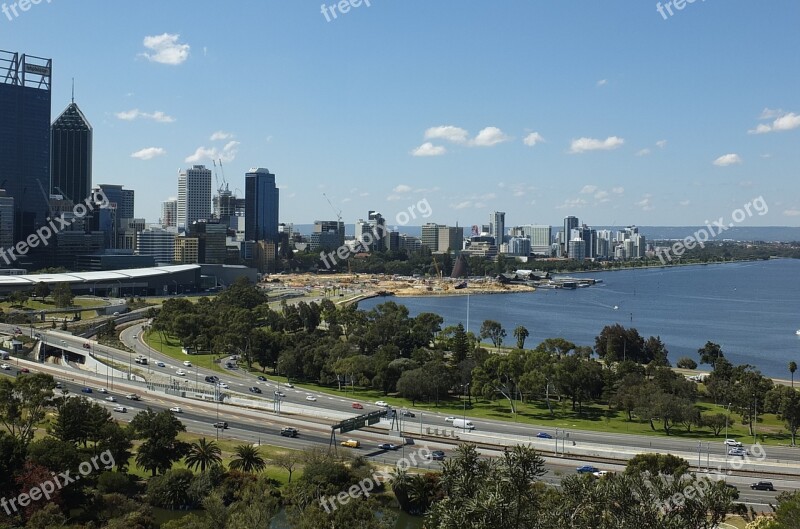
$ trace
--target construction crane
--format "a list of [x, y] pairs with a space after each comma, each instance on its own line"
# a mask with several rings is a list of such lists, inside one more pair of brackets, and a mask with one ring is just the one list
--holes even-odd
[[219, 160], [219, 167], [222, 172], [222, 184], [220, 184], [220, 180], [217, 171], [217, 165], [216, 160], [211, 159], [214, 166], [214, 174], [217, 187], [218, 194], [220, 194], [227, 189], [227, 183], [225, 179], [224, 170], [222, 166], [222, 159]]
[[439, 267], [438, 261], [437, 261], [435, 257], [433, 257], [433, 264], [436, 272], [436, 276], [440, 279], [442, 278], [442, 273]]
[[[335, 213], [337, 217], [337, 233], [340, 227], [343, 232], [344, 228], [342, 221], [342, 210], [335, 207], [328, 196], [323, 192], [323, 195]], [[349, 258], [347, 259], [348, 269], [348, 274], [351, 274], [351, 262]], [[342, 242], [344, 238], [344, 234], [342, 232]]]

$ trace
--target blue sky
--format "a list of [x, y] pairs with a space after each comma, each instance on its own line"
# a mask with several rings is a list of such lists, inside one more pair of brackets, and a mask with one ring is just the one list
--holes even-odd
[[176, 194], [178, 168], [222, 158], [231, 189], [242, 189], [248, 167], [269, 167], [282, 189], [280, 220], [301, 224], [336, 217], [322, 193], [327, 193], [348, 224], [375, 208], [391, 219], [426, 198], [434, 214], [410, 223], [486, 224], [492, 210], [506, 211], [506, 224], [558, 223], [569, 214], [591, 225], [698, 225], [729, 213], [762, 195], [770, 213], [746, 219], [744, 225], [800, 225], [800, 1], [697, 0], [664, 19], [652, 1], [541, 1], [373, 0], [327, 21], [317, 0], [110, 2], [106, 0], [46, 0], [17, 16], [0, 14], [0, 48], [54, 59], [53, 119], [69, 104], [71, 77], [76, 78], [76, 100], [94, 127], [94, 183], [117, 183], [136, 190], [136, 215], [156, 222], [161, 201]]

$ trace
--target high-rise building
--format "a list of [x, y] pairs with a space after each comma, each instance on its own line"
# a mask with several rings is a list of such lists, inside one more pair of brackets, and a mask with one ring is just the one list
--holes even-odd
[[522, 256], [526, 257], [530, 255], [531, 251], [531, 240], [527, 237], [514, 237], [509, 240], [508, 247], [508, 253], [513, 256]]
[[177, 216], [178, 203], [177, 198], [170, 198], [162, 203], [160, 225], [165, 229], [173, 229], [177, 230], [178, 223]]
[[461, 252], [464, 242], [464, 236], [463, 227], [457, 227], [439, 226], [438, 233], [438, 251], [442, 253], [451, 252], [458, 254]]
[[369, 210], [367, 220], [359, 219], [355, 225], [355, 237], [366, 251], [381, 251], [386, 249], [386, 242], [385, 238], [387, 231], [384, 217], [378, 212]]
[[562, 241], [568, 254], [569, 250], [569, 244], [572, 239], [572, 230], [578, 228], [579, 224], [579, 218], [572, 216], [567, 216], [564, 220], [563, 234]]
[[14, 200], [4, 189], [0, 189], [0, 248], [9, 248], [14, 245]]
[[175, 245], [176, 233], [165, 229], [153, 228], [148, 228], [137, 233], [137, 253], [140, 255], [150, 255], [154, 257], [156, 264], [161, 264], [172, 263], [175, 256]]
[[198, 239], [198, 258], [200, 263], [207, 264], [224, 264], [227, 256], [227, 227], [217, 221], [196, 221], [191, 224], [187, 233], [189, 237]]
[[92, 180], [92, 127], [78, 106], [73, 100], [51, 126], [51, 176], [50, 185], [51, 193], [61, 195], [77, 204], [81, 202], [90, 196]]
[[505, 234], [505, 212], [495, 212], [490, 215], [491, 230], [490, 234], [495, 238], [495, 244], [499, 247], [504, 242]]
[[439, 247], [438, 245], [439, 239], [438, 235], [440, 226], [434, 223], [426, 223], [421, 228], [421, 244], [426, 247], [432, 252], [438, 251]]
[[34, 233], [37, 228], [45, 225], [49, 214], [48, 207], [50, 184], [50, 148], [52, 60], [6, 51], [0, 51], [0, 188], [5, 189], [15, 204], [14, 240], [19, 241]]
[[575, 260], [582, 261], [586, 258], [585, 251], [586, 246], [584, 241], [579, 238], [575, 238], [570, 241], [568, 251], [569, 258]]
[[549, 256], [551, 252], [552, 234], [552, 228], [548, 225], [526, 225], [521, 227], [522, 229], [522, 234], [530, 239], [531, 243], [531, 253], [537, 255], [544, 255]]
[[313, 231], [310, 238], [310, 251], [315, 252], [322, 250], [327, 251], [333, 251], [344, 245], [345, 233], [344, 223], [340, 221], [320, 221], [315, 221]]
[[125, 248], [123, 233], [129, 219], [134, 219], [135, 194], [134, 190], [124, 189], [122, 185], [110, 184], [101, 184], [97, 187], [108, 198], [108, 207], [93, 212], [92, 230], [104, 232], [104, 244], [106, 249], [114, 249]]
[[279, 190], [276, 185], [276, 176], [264, 168], [253, 168], [245, 174], [245, 239], [249, 241], [270, 241], [277, 244], [278, 236], [279, 212]]
[[196, 221], [209, 219], [211, 215], [212, 182], [212, 172], [203, 165], [194, 165], [193, 167], [180, 172], [178, 178], [178, 193], [177, 216], [178, 228], [188, 231], [189, 227]]

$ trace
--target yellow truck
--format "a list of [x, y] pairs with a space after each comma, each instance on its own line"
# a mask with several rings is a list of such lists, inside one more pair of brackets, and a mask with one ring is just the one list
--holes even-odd
[[352, 439], [348, 439], [348, 440], [341, 442], [341, 446], [353, 448], [359, 448], [361, 443], [357, 440]]

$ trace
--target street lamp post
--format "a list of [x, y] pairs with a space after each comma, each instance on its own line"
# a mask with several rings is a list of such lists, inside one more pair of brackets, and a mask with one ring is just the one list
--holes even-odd
[[[729, 420], [730, 408], [732, 404], [733, 403], [729, 403], [726, 408], [727, 410], [726, 417], [725, 434], [725, 438], [727, 441], [728, 435], [728, 428]], [[728, 454], [727, 445], [724, 445], [724, 449], [726, 462], [727, 463], [728, 458]]]
[[466, 426], [466, 392], [470, 390], [469, 389], [470, 383], [466, 383], [464, 386], [464, 395], [462, 395], [463, 401], [463, 424], [462, 422], [463, 428], [465, 434], [467, 429]]

